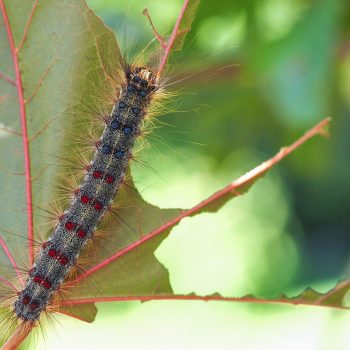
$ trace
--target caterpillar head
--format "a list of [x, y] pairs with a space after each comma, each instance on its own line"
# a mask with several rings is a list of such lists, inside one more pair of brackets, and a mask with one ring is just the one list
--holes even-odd
[[126, 75], [128, 83], [140, 92], [140, 94], [145, 94], [145, 97], [149, 93], [155, 91], [158, 87], [156, 75], [152, 69], [144, 67], [131, 67], [128, 71]]

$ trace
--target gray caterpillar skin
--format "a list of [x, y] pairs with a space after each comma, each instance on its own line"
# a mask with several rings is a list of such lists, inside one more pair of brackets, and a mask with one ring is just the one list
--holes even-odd
[[26, 321], [36, 321], [49, 303], [53, 294], [59, 289], [67, 274], [74, 265], [87, 241], [91, 238], [98, 225], [112, 201], [121, 183], [127, 167], [135, 141], [140, 132], [140, 125], [150, 103], [152, 95], [157, 88], [155, 74], [148, 69], [139, 67], [126, 66], [125, 70], [126, 80], [122, 85], [119, 99], [115, 105], [109, 117], [92, 161], [80, 187], [75, 193], [75, 197], [48, 239], [43, 245], [30, 272], [25, 286], [14, 303], [14, 311], [17, 316]]

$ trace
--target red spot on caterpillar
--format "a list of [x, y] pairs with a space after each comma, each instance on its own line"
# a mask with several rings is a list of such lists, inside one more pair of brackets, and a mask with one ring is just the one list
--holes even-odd
[[66, 265], [68, 262], [68, 258], [63, 255], [55, 250], [54, 249], [50, 249], [48, 253], [49, 256], [58, 260], [62, 265]]
[[58, 217], [59, 221], [62, 221], [64, 218], [64, 214], [62, 214]]
[[26, 305], [29, 304], [30, 300], [30, 297], [29, 296], [25, 296], [24, 298], [23, 296], [22, 303]]
[[43, 278], [44, 277], [37, 275], [39, 276], [35, 276], [33, 280], [35, 281], [33, 282], [40, 284], [46, 289], [50, 289], [52, 287], [52, 283], [48, 280]]
[[75, 224], [71, 222], [66, 222], [65, 227], [67, 230], [73, 230], [75, 228]]
[[41, 276], [35, 276], [33, 280], [35, 281], [33, 282], [40, 283], [43, 281], [43, 280]]
[[66, 265], [68, 262], [68, 258], [64, 256], [60, 256], [59, 258], [59, 262], [63, 265]]
[[48, 246], [48, 242], [47, 241], [42, 244], [42, 248], [44, 249]]
[[101, 203], [97, 201], [95, 201], [94, 205], [93, 205], [96, 211], [97, 210], [98, 211], [102, 209], [103, 207], [102, 203]]
[[45, 279], [42, 283], [42, 286], [43, 284], [44, 288], [49, 289], [52, 287], [52, 283], [50, 281], [46, 280]]
[[99, 178], [102, 176], [102, 172], [100, 171], [95, 170], [92, 174], [94, 178], [98, 179]]
[[30, 305], [30, 309], [33, 310], [37, 309], [39, 307], [39, 303], [37, 302], [32, 302]]
[[105, 180], [107, 183], [112, 184], [115, 180], [115, 178], [114, 177], [110, 175], [106, 175]]
[[79, 231], [77, 232], [79, 237], [83, 238], [84, 237], [86, 236], [86, 232], [84, 230], [80, 229], [81, 230], [77, 230]]
[[80, 188], [77, 188], [74, 192], [75, 195], [77, 196], [80, 192]]
[[81, 201], [84, 205], [85, 204], [89, 203], [90, 199], [88, 196], [84, 195], [82, 196], [81, 197]]
[[56, 250], [52, 249], [50, 249], [48, 253], [49, 256], [53, 258], [56, 257], [57, 253]]

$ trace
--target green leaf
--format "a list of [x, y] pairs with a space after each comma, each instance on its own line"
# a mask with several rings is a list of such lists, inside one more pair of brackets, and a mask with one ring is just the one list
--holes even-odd
[[326, 81], [331, 77], [331, 70], [334, 65], [336, 56], [334, 55], [341, 15], [341, 4], [335, 1], [331, 2], [322, 0], [316, 3], [307, 10], [302, 18], [287, 35], [280, 40], [260, 46], [257, 52], [252, 52], [251, 57], [255, 64], [254, 74], [261, 82], [262, 92], [266, 99], [277, 112], [278, 117], [283, 118], [283, 122], [291, 123], [297, 126], [304, 126], [316, 120], [318, 115], [328, 114], [331, 91], [327, 85], [319, 82]]
[[174, 42], [173, 46], [173, 50], [181, 50], [183, 46], [186, 37], [188, 33], [191, 29], [191, 26], [195, 18], [195, 15], [198, 7], [200, 3], [200, 0], [189, 0], [189, 3], [183, 16], [181, 22], [179, 26], [178, 34]]

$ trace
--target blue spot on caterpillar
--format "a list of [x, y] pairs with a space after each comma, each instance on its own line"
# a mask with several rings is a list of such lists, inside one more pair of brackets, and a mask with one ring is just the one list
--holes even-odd
[[111, 154], [112, 150], [110, 146], [106, 145], [103, 145], [101, 149], [102, 153], [106, 154], [107, 155]]
[[131, 109], [134, 114], [139, 114], [140, 112], [140, 108], [136, 107], [132, 107]]
[[48, 239], [43, 245], [37, 257], [29, 275], [24, 289], [20, 292], [14, 304], [14, 312], [20, 318], [26, 321], [33, 321], [37, 320], [63, 282], [67, 274], [75, 264], [82, 250], [105, 214], [109, 204], [113, 199], [121, 183], [126, 171], [129, 159], [126, 155], [130, 154], [138, 134], [135, 130], [139, 130], [143, 119], [152, 100], [152, 96], [158, 87], [156, 76], [153, 71], [147, 68], [127, 66], [125, 70], [125, 81], [122, 85], [119, 99], [116, 103], [108, 119], [88, 171], [68, 208]]
[[116, 158], [121, 159], [124, 157], [125, 153], [123, 150], [116, 150], [114, 154]]
[[132, 128], [128, 126], [123, 129], [125, 130], [123, 130], [125, 135], [130, 135], [132, 132]]
[[125, 109], [127, 106], [125, 102], [124, 101], [120, 101], [122, 102], [119, 102], [119, 108], [121, 109]]
[[110, 126], [111, 126], [112, 129], [115, 130], [119, 129], [120, 124], [118, 120], [117, 119], [113, 119]]

